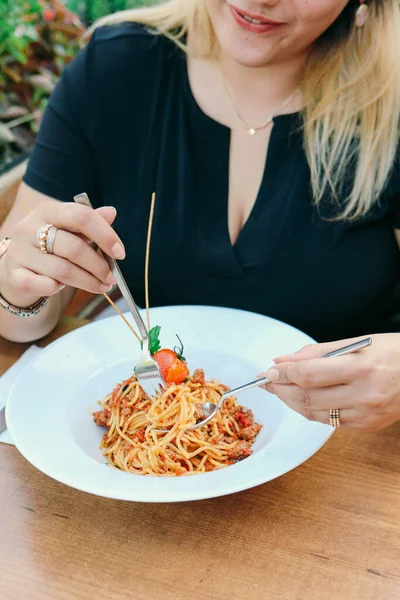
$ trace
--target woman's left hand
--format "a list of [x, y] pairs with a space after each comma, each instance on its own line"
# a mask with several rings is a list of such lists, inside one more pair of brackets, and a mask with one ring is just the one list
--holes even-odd
[[340, 409], [340, 422], [343, 427], [374, 431], [380, 430], [400, 419], [400, 334], [371, 335], [373, 342], [371, 346], [353, 354], [326, 359], [321, 357], [327, 353], [364, 338], [358, 338], [330, 343], [309, 345], [292, 355], [284, 355], [275, 359], [276, 365], [268, 371], [267, 376], [272, 382], [264, 386], [266, 390], [276, 395], [291, 408], [300, 413], [308, 419], [329, 424], [329, 409]]

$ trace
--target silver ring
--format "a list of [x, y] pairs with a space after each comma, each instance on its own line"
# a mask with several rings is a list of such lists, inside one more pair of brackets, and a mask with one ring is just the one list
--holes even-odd
[[53, 250], [56, 234], [58, 230], [58, 228], [54, 226], [52, 226], [49, 230], [46, 239], [46, 250], [48, 254], [53, 254]]
[[11, 238], [9, 237], [5, 237], [4, 239], [0, 241], [0, 258], [3, 256], [8, 249], [9, 246], [11, 242]]

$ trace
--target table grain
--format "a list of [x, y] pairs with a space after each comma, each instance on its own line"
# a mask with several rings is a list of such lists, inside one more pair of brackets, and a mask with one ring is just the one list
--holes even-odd
[[[51, 479], [31, 466], [14, 447], [0, 443], [0, 598], [7, 600], [159, 600], [400, 600], [400, 427], [400, 423], [374, 435], [339, 430], [313, 458], [285, 476], [251, 490], [221, 498], [181, 504], [140, 504], [104, 499], [71, 489]], [[0, 341], [0, 375], [14, 362], [27, 346]], [[79, 320], [68, 318], [43, 344], [82, 324]]]

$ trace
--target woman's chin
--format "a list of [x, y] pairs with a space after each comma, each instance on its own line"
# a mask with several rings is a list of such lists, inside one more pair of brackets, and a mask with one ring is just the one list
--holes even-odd
[[281, 50], [281, 43], [276, 39], [257, 38], [251, 34], [243, 32], [238, 33], [225, 30], [226, 31], [217, 32], [217, 36], [222, 53], [236, 63], [249, 68], [261, 68], [267, 66], [280, 58]]
[[234, 43], [220, 45], [222, 53], [232, 61], [244, 67], [253, 68], [259, 68], [266, 67], [274, 61], [274, 52], [266, 52], [265, 48], [260, 51], [260, 48], [252, 47], [250, 43], [242, 43], [240, 44]]

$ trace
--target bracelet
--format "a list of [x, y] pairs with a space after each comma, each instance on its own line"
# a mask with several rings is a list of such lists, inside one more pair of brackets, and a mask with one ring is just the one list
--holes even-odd
[[[27, 308], [23, 308], [17, 307], [11, 304], [0, 294], [0, 307], [2, 308], [11, 314], [22, 317], [31, 317], [36, 315], [45, 307], [49, 300], [49, 297], [44, 297], [39, 299], [36, 303], [31, 306]], [[10, 244], [11, 238], [7, 237], [0, 242], [0, 259], [4, 256]]]
[[6, 301], [4, 297], [0, 295], [0, 306], [8, 312], [13, 315], [21, 317], [31, 317], [36, 315], [45, 307], [49, 300], [49, 298], [47, 297], [40, 298], [35, 304], [27, 308], [20, 308], [13, 305]]

